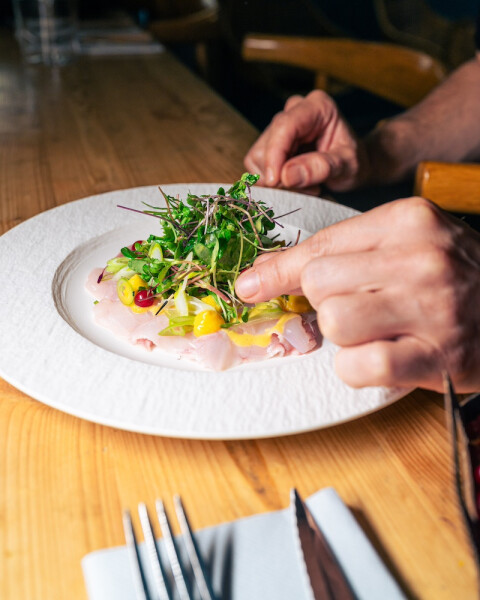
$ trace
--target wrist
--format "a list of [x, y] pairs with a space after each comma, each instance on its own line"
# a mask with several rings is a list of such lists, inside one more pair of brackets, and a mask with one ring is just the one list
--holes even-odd
[[418, 161], [415, 150], [415, 137], [412, 133], [413, 125], [409, 120], [402, 118], [380, 121], [375, 129], [366, 136], [363, 141], [365, 157], [362, 175], [360, 183], [362, 186], [385, 185], [393, 184], [405, 179], [413, 174]]

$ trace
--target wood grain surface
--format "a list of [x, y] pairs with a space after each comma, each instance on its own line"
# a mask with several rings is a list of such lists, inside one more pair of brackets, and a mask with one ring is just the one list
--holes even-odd
[[415, 193], [430, 200], [446, 210], [461, 213], [480, 214], [480, 164], [467, 164], [426, 161], [418, 166], [415, 179]]
[[[476, 572], [455, 499], [450, 470], [450, 455], [441, 397], [420, 390], [384, 409], [352, 422], [303, 435], [248, 441], [194, 441], [135, 434], [84, 421], [41, 404], [0, 379], [0, 599], [5, 600], [86, 600], [80, 561], [89, 551], [123, 544], [121, 509], [162, 497], [171, 510], [173, 493], [181, 493], [196, 528], [287, 506], [292, 485], [306, 496], [325, 486], [334, 486], [353, 512], [410, 599], [476, 599]], [[232, 109], [167, 53], [156, 57], [84, 59], [59, 70], [22, 66], [11, 36], [0, 31], [0, 220], [3, 232], [37, 213], [81, 197], [121, 188], [162, 183], [234, 180], [243, 170], [242, 158], [255, 138], [257, 132]]]

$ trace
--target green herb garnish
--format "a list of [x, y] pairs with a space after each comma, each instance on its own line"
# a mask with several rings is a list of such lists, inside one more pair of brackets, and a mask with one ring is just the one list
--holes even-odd
[[260, 176], [246, 173], [226, 191], [221, 187], [216, 194], [199, 196], [189, 193], [185, 201], [166, 194], [160, 189], [166, 203], [164, 207], [156, 207], [144, 203], [148, 208], [142, 211], [132, 210], [159, 218], [162, 224], [162, 235], [150, 235], [147, 240], [121, 249], [123, 257], [114, 259], [107, 264], [106, 273], [114, 273], [121, 269], [127, 269], [126, 273], [136, 273], [145, 281], [156, 296], [164, 300], [175, 299], [176, 315], [171, 318], [168, 335], [183, 334], [191, 325], [186, 298], [201, 298], [211, 294], [221, 308], [226, 324], [248, 320], [248, 309], [235, 294], [235, 283], [240, 273], [251, 266], [258, 254], [277, 250], [285, 246], [284, 242], [269, 238], [268, 233], [277, 225], [272, 208], [252, 197], [251, 188], [258, 180]]

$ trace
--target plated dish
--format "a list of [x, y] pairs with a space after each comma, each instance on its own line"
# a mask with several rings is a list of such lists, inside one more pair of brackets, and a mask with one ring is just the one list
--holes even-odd
[[[144, 204], [138, 208], [119, 206], [150, 218], [152, 232], [146, 239], [130, 240], [102, 267], [94, 269], [89, 275], [85, 287], [94, 299], [92, 310], [94, 322], [128, 343], [143, 346], [146, 351], [163, 351], [197, 363], [208, 369], [220, 371], [251, 362], [295, 355], [304, 355], [320, 346], [321, 338], [316, 322], [316, 315], [305, 296], [285, 295], [252, 305], [244, 302], [236, 295], [235, 284], [240, 273], [253, 265], [257, 257], [284, 250], [293, 243], [285, 239], [288, 233], [274, 209], [256, 198], [255, 184], [260, 176], [245, 173], [227, 189], [222, 187], [204, 196], [191, 192], [185, 197], [170, 196], [160, 188], [155, 206]], [[302, 233], [298, 229], [296, 242]]]
[[[239, 366], [224, 372], [211, 372], [194, 363], [161, 353], [150, 353], [116, 338], [94, 324], [91, 313], [92, 300], [84, 291], [85, 282], [91, 270], [114, 256], [127, 240], [144, 239], [151, 233], [151, 223], [145, 216], [117, 209], [118, 204], [135, 207], [144, 202], [154, 205], [159, 196], [157, 186], [113, 192], [76, 201], [45, 212], [13, 229], [0, 238], [0, 248], [7, 271], [16, 275], [7, 279], [4, 309], [0, 316], [4, 340], [0, 352], [0, 376], [34, 398], [67, 413], [99, 423], [139, 432], [187, 438], [226, 439], [266, 437], [291, 434], [323, 427], [359, 417], [396, 400], [407, 392], [380, 388], [351, 389], [338, 379], [332, 367], [336, 348], [327, 342], [307, 356], [293, 356]], [[354, 215], [355, 211], [333, 203], [289, 192], [258, 188], [257, 197], [274, 207], [277, 214], [287, 213], [301, 206], [301, 210], [284, 218], [286, 234], [295, 239], [300, 228], [303, 240], [312, 231]], [[223, 184], [190, 184], [161, 186], [167, 194], [184, 196], [189, 192], [206, 195]], [[18, 300], [18, 280], [28, 283], [29, 293]]]

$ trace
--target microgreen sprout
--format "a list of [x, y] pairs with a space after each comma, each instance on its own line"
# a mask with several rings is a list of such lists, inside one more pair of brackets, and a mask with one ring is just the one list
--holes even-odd
[[[120, 207], [161, 219], [162, 235], [150, 235], [148, 239], [121, 250], [124, 261], [128, 260], [128, 268], [138, 274], [161, 303], [157, 314], [168, 308], [179, 291], [195, 298], [212, 295], [227, 324], [248, 320], [248, 309], [235, 294], [235, 283], [240, 273], [251, 266], [259, 254], [278, 250], [285, 247], [285, 243], [267, 235], [279, 224], [272, 209], [263, 202], [253, 198], [251, 188], [259, 179], [258, 175], [246, 173], [226, 191], [222, 187], [213, 195], [197, 195], [189, 193], [184, 201], [161, 190], [166, 206], [158, 207], [144, 203], [147, 208], [142, 211], [122, 206]], [[189, 318], [183, 317], [170, 328], [169, 334], [179, 333], [191, 325]]]

